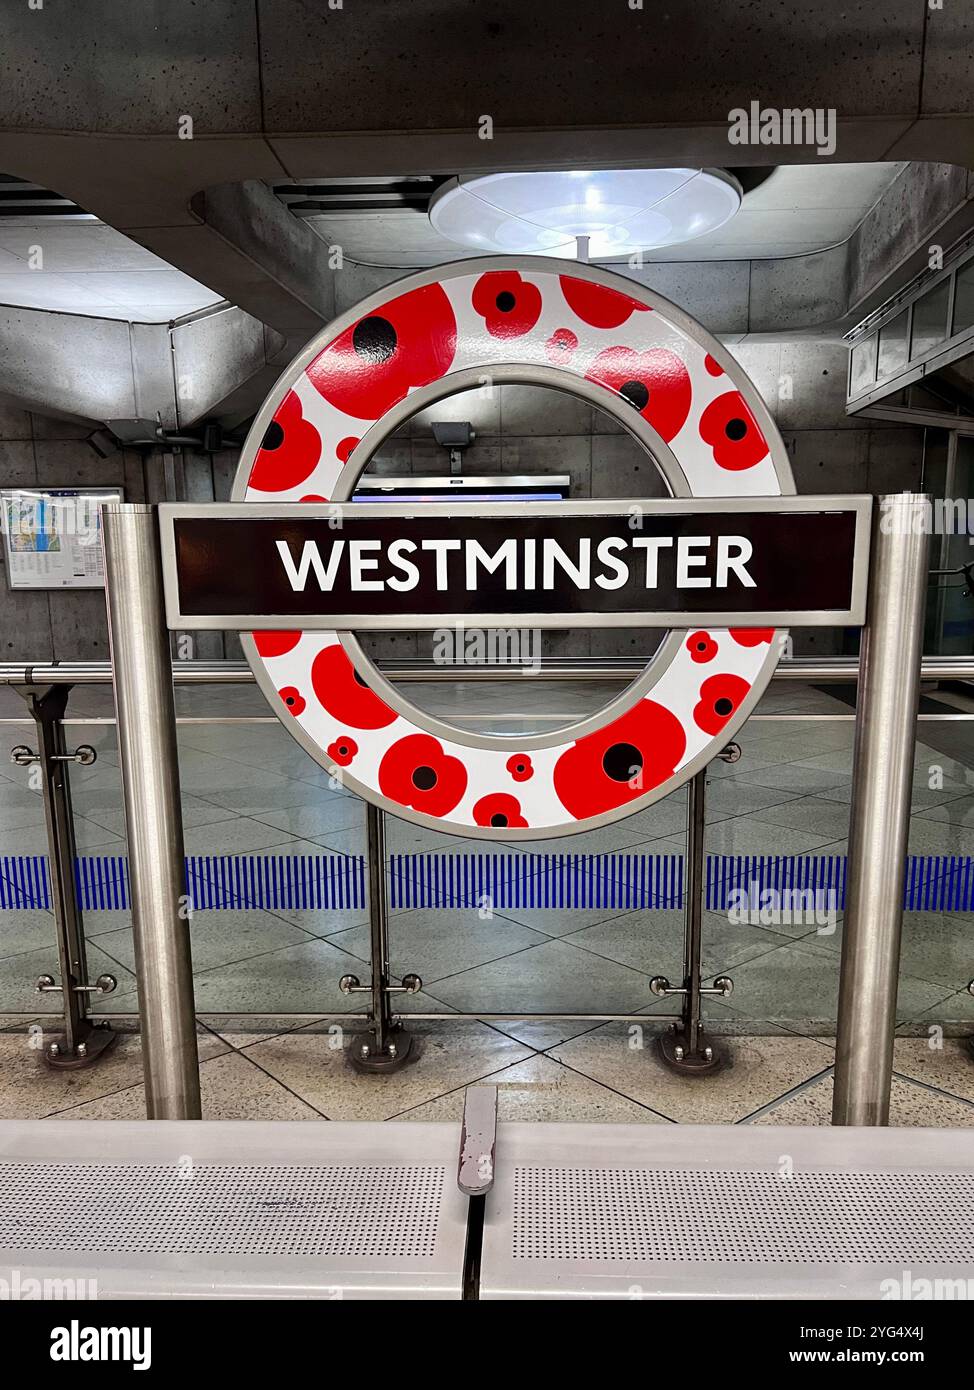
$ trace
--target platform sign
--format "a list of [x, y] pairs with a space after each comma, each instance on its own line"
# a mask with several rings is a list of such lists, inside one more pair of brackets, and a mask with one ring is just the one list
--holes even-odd
[[[765, 692], [789, 626], [859, 624], [863, 619], [871, 498], [796, 496], [787, 452], [761, 396], [728, 351], [692, 318], [636, 282], [591, 266], [528, 256], [460, 261], [399, 280], [344, 314], [303, 351], [267, 397], [243, 448], [230, 503], [160, 508], [169, 623], [176, 629], [236, 629], [262, 692], [302, 747], [353, 791], [400, 817], [460, 835], [499, 840], [539, 840], [605, 824], [640, 810], [684, 783], [721, 751]], [[477, 502], [353, 501], [372, 456], [411, 416], [458, 392], [495, 390], [502, 382], [555, 387], [605, 412], [645, 451], [647, 472], [663, 475], [668, 499]], [[458, 624], [490, 632], [522, 629], [648, 627], [668, 632], [641, 675], [597, 712], [566, 727], [513, 735], [463, 730], [414, 705], [370, 660], [355, 633], [451, 628]], [[543, 686], [527, 686], [529, 706], [544, 712]]]
[[161, 507], [168, 622], [177, 629], [415, 629], [461, 624], [489, 627], [719, 626], [813, 626], [862, 623], [864, 615], [865, 569], [871, 497], [846, 497], [757, 500], [570, 502], [541, 506], [454, 504], [257, 505], [248, 503], [214, 505], [170, 504]]

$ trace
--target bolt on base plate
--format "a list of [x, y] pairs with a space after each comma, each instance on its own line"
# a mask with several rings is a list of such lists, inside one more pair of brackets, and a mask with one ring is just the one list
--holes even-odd
[[361, 1072], [390, 1074], [398, 1070], [409, 1060], [413, 1044], [413, 1037], [404, 1027], [396, 1026], [390, 1033], [388, 1046], [385, 1052], [375, 1051], [375, 1035], [370, 1032], [362, 1032], [353, 1037], [347, 1056], [352, 1067]]
[[712, 1075], [722, 1069], [728, 1062], [726, 1051], [718, 1047], [713, 1039], [700, 1030], [698, 1037], [698, 1047], [695, 1053], [690, 1051], [685, 1034], [677, 1028], [656, 1038], [655, 1045], [659, 1058], [667, 1068], [680, 1075], [687, 1076], [697, 1076]]
[[93, 1064], [116, 1043], [118, 1035], [108, 1026], [98, 1026], [91, 1029], [73, 1052], [68, 1049], [67, 1041], [63, 1035], [59, 1035], [50, 1042], [45, 1042], [43, 1054], [46, 1064], [51, 1068], [57, 1070], [80, 1070]]

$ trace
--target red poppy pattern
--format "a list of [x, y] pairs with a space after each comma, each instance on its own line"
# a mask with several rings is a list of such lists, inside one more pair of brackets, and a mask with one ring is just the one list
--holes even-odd
[[348, 735], [341, 735], [327, 747], [327, 754], [339, 766], [347, 766], [352, 762], [358, 751], [358, 743]]
[[451, 366], [456, 352], [456, 321], [452, 306], [441, 285], [433, 284], [410, 291], [384, 305], [381, 312], [365, 314], [313, 360], [307, 370], [308, 379], [325, 400], [349, 416], [361, 419], [376, 419], [405, 397], [409, 390], [441, 378]]
[[280, 697], [290, 714], [295, 717], [303, 713], [306, 707], [306, 701], [295, 686], [288, 686], [282, 688], [279, 692]]
[[555, 787], [562, 802], [578, 820], [598, 815], [641, 797], [673, 776], [685, 751], [686, 736], [679, 718], [669, 710], [652, 700], [644, 699], [625, 715], [579, 740], [560, 757], [554, 769]]
[[709, 633], [701, 631], [690, 634], [686, 642], [686, 648], [695, 663], [704, 663], [712, 661], [718, 652], [718, 646]]
[[732, 391], [719, 396], [708, 405], [701, 416], [700, 433], [705, 442], [712, 446], [714, 459], [719, 467], [732, 471], [749, 470], [768, 455], [768, 445], [752, 413], [739, 392]]
[[[244, 448], [240, 475], [247, 499], [317, 501], [350, 495], [349, 461], [358, 444], [386, 413], [414, 392], [459, 371], [491, 373], [498, 362], [556, 371], [606, 392], [606, 405], [621, 418], [632, 408], [665, 440], [693, 496], [778, 495], [791, 489], [790, 471], [776, 436], [762, 434], [757, 394], [738, 374], [720, 367], [711, 338], [648, 291], [590, 267], [567, 274], [543, 262], [513, 258], [502, 268], [474, 272], [461, 262], [371, 297], [331, 337], [325, 332], [307, 368], [292, 371], [277, 391], [272, 426]], [[560, 743], [522, 741], [515, 750], [473, 747], [463, 735], [437, 737], [391, 695], [396, 707], [358, 675], [336, 632], [257, 632], [247, 652], [279, 694], [274, 706], [323, 765], [350, 769], [343, 779], [350, 789], [392, 805], [408, 818], [501, 840], [513, 828], [552, 834], [583, 828], [593, 816], [622, 816], [669, 790], [687, 763], [727, 736], [749, 691], [762, 687], [770, 667], [771, 629], [688, 632], [658, 671], [649, 694], [641, 686], [626, 703], [614, 702], [608, 724]]]
[[545, 350], [548, 361], [557, 366], [564, 365], [570, 362], [573, 355], [578, 346], [578, 336], [568, 328], [558, 328], [545, 343]]
[[312, 685], [321, 707], [341, 722], [357, 729], [373, 729], [382, 728], [394, 722], [396, 715], [364, 682], [342, 647], [336, 643], [320, 651], [313, 661], [311, 672]]
[[713, 675], [704, 681], [700, 689], [700, 698], [693, 711], [693, 718], [698, 727], [708, 734], [716, 735], [720, 733], [751, 689], [750, 683], [738, 676], [729, 674]]
[[275, 657], [280, 656], [294, 649], [300, 640], [302, 633], [295, 631], [278, 630], [280, 631], [260, 631], [252, 634], [259, 654], [264, 657]]
[[503, 793], [495, 793], [482, 798], [474, 805], [473, 814], [475, 825], [500, 829], [528, 828], [528, 823], [522, 815], [520, 804], [516, 797]]
[[525, 754], [517, 754], [507, 759], [506, 768], [514, 781], [521, 782], [529, 780], [533, 775], [533, 768], [531, 758]]
[[304, 418], [301, 400], [293, 390], [287, 394], [264, 433], [250, 476], [250, 486], [260, 491], [273, 492], [292, 488], [302, 483], [316, 470], [321, 454], [322, 443], [319, 432], [313, 423]]
[[602, 384], [626, 401], [654, 428], [667, 444], [682, 429], [690, 411], [692, 396], [690, 376], [685, 365], [676, 354], [666, 348], [654, 348], [642, 353], [627, 347], [611, 347], [600, 354], [591, 365], [586, 375], [589, 380]]
[[567, 303], [576, 315], [587, 324], [600, 329], [612, 329], [624, 324], [635, 312], [648, 312], [649, 306], [617, 290], [595, 283], [568, 276], [560, 276], [560, 284]]
[[761, 644], [770, 643], [774, 635], [774, 628], [754, 628], [752, 629], [729, 629], [730, 634], [734, 641], [740, 645], [748, 648], [755, 647]]
[[446, 753], [438, 740], [427, 734], [414, 734], [398, 739], [383, 757], [379, 770], [379, 788], [384, 796], [403, 805], [436, 817], [444, 816], [454, 809], [463, 796], [467, 783], [467, 773], [462, 760]]
[[492, 337], [504, 339], [519, 337], [529, 332], [537, 323], [542, 311], [542, 294], [535, 284], [523, 279], [517, 271], [497, 271], [483, 274], [474, 287], [472, 301], [474, 310], [483, 317], [488, 332]]

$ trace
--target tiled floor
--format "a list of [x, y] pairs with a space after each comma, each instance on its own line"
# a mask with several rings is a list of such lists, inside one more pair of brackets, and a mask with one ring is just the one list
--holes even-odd
[[[339, 1015], [362, 1007], [337, 990], [341, 974], [369, 975], [365, 911], [198, 911], [192, 927], [197, 1009], [201, 1016], [204, 1092], [211, 1115], [439, 1117], [457, 1115], [466, 1083], [487, 1076], [499, 1081], [503, 1114], [668, 1121], [827, 1117], [842, 923], [779, 922], [763, 927], [708, 912], [704, 926], [704, 976], [732, 975], [734, 995], [706, 1006], [712, 1028], [728, 1035], [734, 1066], [707, 1081], [679, 1081], [661, 1068], [651, 1047], [654, 1016], [673, 1010], [648, 990], [653, 975], [681, 976], [682, 919], [677, 911], [503, 909], [492, 913], [424, 908], [392, 915], [392, 971], [420, 973], [425, 989], [400, 1003], [405, 1013], [646, 1013], [644, 1047], [626, 1025], [592, 1021], [414, 1022], [422, 1054], [396, 1078], [361, 1078], [348, 1071], [327, 1024], [219, 1017], [246, 1013]], [[792, 718], [850, 714], [848, 703], [827, 691], [782, 683], [771, 692], [743, 734], [740, 764], [713, 764], [707, 790], [708, 852], [844, 854], [848, 836], [852, 727], [849, 721]], [[337, 791], [277, 723], [264, 722], [181, 725], [180, 742], [187, 846], [189, 853], [363, 853], [365, 816], [360, 802]], [[974, 1032], [974, 932], [969, 914], [908, 913], [905, 922], [899, 994], [900, 1033], [893, 1112], [911, 1123], [968, 1123], [974, 1112], [974, 1063], [951, 1036]], [[0, 1113], [136, 1114], [141, 1106], [137, 1037], [126, 1036], [111, 1057], [88, 1073], [49, 1075], [22, 1034], [29, 1013], [58, 1005], [32, 991], [37, 974], [58, 972], [48, 913], [0, 911], [0, 1006], [12, 1027], [0, 1034]], [[911, 851], [926, 854], [974, 854], [974, 737], [966, 724], [925, 725], [917, 752]], [[99, 762], [71, 772], [79, 848], [101, 853], [125, 853], [114, 731], [102, 724], [71, 726], [68, 741], [95, 743]], [[684, 851], [685, 792], [604, 830], [544, 843], [544, 852]], [[135, 1011], [134, 949], [126, 913], [97, 912], [86, 915], [91, 974], [115, 974], [119, 989], [95, 1007], [122, 1012]], [[46, 852], [42, 806], [22, 770], [0, 761], [0, 854]], [[214, 709], [239, 721], [264, 712], [252, 689], [224, 687], [215, 696], [180, 691], [181, 712], [197, 717]], [[389, 820], [389, 852], [477, 850], [485, 847]], [[94, 718], [106, 714], [105, 691], [79, 689], [72, 697], [71, 713]], [[31, 726], [6, 724], [7, 743], [30, 741]], [[0, 716], [18, 715], [17, 697], [1, 691]], [[471, 718], [479, 708], [476, 688], [464, 697]], [[529, 856], [535, 847], [521, 841], [511, 852]]]
[[[661, 1025], [604, 1024], [563, 1028], [559, 1025], [413, 1021], [415, 1059], [393, 1076], [359, 1075], [347, 1065], [349, 1034], [327, 1020], [296, 1027], [272, 1022], [260, 1030], [246, 1019], [210, 1019], [200, 1020], [198, 1034], [204, 1119], [460, 1120], [465, 1086], [481, 1081], [497, 1085], [502, 1118], [575, 1122], [829, 1124], [834, 1050], [830, 1038], [739, 1035], [720, 1038], [730, 1064], [715, 1076], [690, 1080], [672, 1075], [658, 1060], [653, 1043]], [[0, 1018], [0, 1118], [124, 1119], [145, 1117], [139, 1033], [123, 1027], [115, 1048], [87, 1072], [53, 1072], [44, 1065], [45, 1022]], [[893, 1124], [974, 1128], [974, 1059], [959, 1041], [903, 1038], [897, 1041], [891, 1119]]]

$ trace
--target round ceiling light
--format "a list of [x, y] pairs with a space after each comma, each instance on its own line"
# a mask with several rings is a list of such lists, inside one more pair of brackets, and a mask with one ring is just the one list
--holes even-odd
[[592, 260], [606, 260], [688, 241], [722, 227], [740, 209], [742, 188], [731, 175], [716, 169], [660, 168], [639, 170], [563, 171], [504, 173], [452, 179], [438, 190], [430, 203], [429, 216], [434, 229], [448, 240], [486, 252], [537, 254], [574, 259], [580, 253], [578, 238], [588, 238], [587, 257]]

